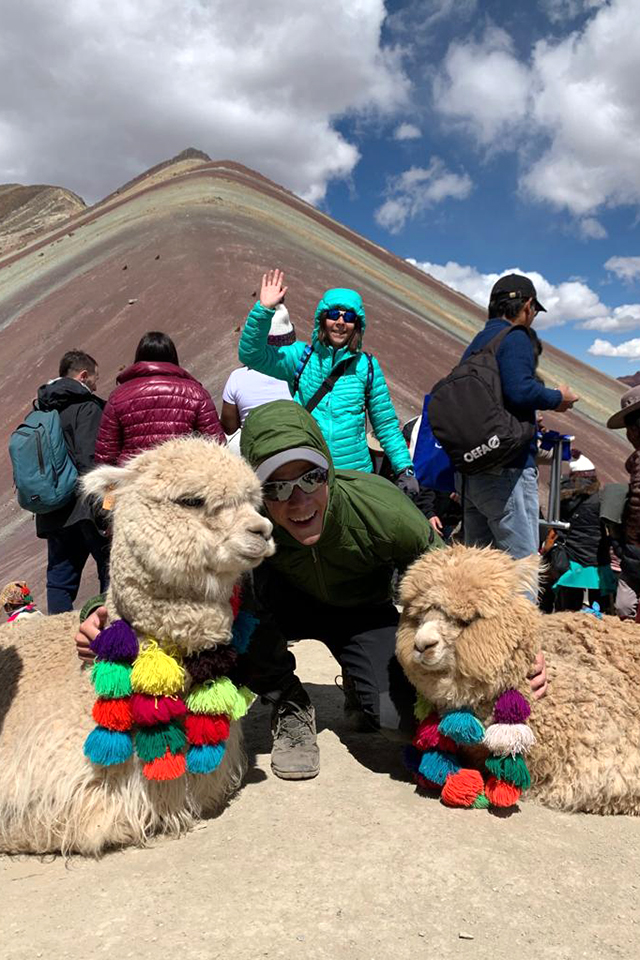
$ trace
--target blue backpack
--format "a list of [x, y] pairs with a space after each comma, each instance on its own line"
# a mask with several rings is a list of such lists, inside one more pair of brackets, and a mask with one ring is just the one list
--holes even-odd
[[47, 513], [66, 505], [76, 495], [77, 470], [66, 445], [58, 411], [42, 411], [34, 409], [14, 431], [10, 437], [9, 449], [18, 501], [21, 507], [35, 514]]

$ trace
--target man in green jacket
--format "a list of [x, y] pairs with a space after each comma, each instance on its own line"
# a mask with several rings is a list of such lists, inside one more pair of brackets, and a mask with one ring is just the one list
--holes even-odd
[[295, 659], [286, 642], [312, 637], [326, 644], [342, 668], [347, 710], [358, 724], [371, 729], [410, 729], [415, 695], [395, 659], [395, 637], [399, 614], [392, 601], [393, 571], [402, 571], [426, 550], [443, 545], [429, 523], [406, 496], [387, 480], [372, 474], [348, 470], [335, 470], [319, 425], [301, 406], [280, 400], [251, 411], [242, 429], [241, 452], [262, 479], [265, 507], [273, 523], [277, 552], [254, 573], [257, 610], [261, 621], [243, 664], [243, 682], [273, 705], [273, 733], [272, 770], [283, 779], [305, 779], [317, 775], [319, 766], [314, 710], [307, 693], [295, 673]]

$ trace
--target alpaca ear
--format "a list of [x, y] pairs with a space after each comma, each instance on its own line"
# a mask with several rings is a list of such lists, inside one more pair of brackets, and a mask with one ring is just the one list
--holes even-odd
[[518, 583], [518, 592], [525, 595], [538, 594], [539, 586], [539, 577], [541, 565], [539, 555], [533, 554], [522, 559], [515, 561], [517, 579]]
[[132, 478], [133, 472], [129, 466], [120, 467], [109, 465], [103, 465], [96, 468], [84, 475], [81, 479], [81, 487], [83, 496], [87, 499], [103, 501], [108, 493], [115, 495], [128, 479]]

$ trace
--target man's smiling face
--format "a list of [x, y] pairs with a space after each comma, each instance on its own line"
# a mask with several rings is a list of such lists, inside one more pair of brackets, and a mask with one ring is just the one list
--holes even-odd
[[[305, 546], [313, 546], [319, 539], [322, 533], [325, 514], [328, 502], [328, 483], [320, 483], [314, 492], [306, 493], [298, 486], [294, 487], [291, 497], [287, 500], [283, 501], [265, 499], [265, 506], [273, 522], [287, 531], [292, 537]], [[317, 469], [314, 464], [304, 460], [294, 460], [276, 469], [268, 478], [264, 485], [277, 481], [294, 481], [309, 472]]]

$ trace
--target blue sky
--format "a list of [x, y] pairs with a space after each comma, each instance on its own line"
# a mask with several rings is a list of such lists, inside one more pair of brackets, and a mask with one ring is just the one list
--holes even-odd
[[531, 275], [549, 312], [536, 325], [551, 342], [615, 376], [640, 369], [640, 19], [637, 0], [334, 0], [185, 0], [120, 0], [114, 5], [81, 0], [62, 5], [43, 5], [41, 0], [4, 0], [0, 62], [0, 182], [61, 184], [93, 203], [150, 166], [192, 145], [217, 158], [241, 161], [292, 190], [356, 230], [485, 305], [493, 280], [513, 268]]

